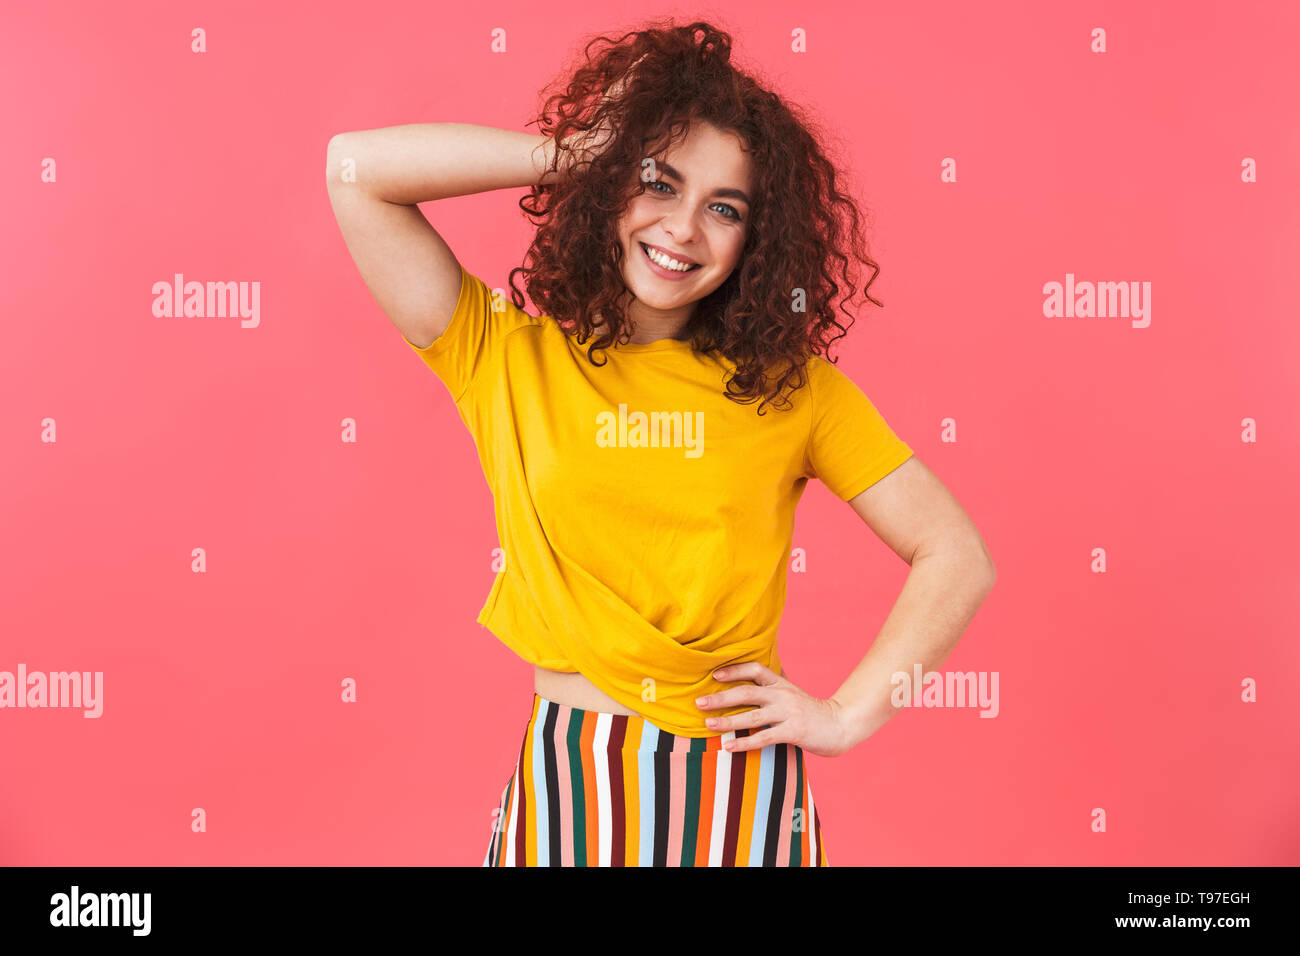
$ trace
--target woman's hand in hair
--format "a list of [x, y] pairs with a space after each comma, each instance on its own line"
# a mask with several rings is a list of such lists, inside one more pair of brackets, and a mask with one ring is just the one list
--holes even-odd
[[644, 53], [621, 77], [611, 84], [602, 96], [599, 119], [590, 129], [577, 131], [565, 137], [561, 149], [563, 168], [568, 169], [576, 165], [585, 165], [598, 157], [614, 138], [614, 131], [607, 107], [618, 100], [625, 89], [627, 79], [643, 57]]

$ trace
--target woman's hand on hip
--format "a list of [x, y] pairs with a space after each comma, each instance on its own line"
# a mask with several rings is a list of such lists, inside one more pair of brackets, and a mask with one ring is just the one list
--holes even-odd
[[747, 704], [754, 705], [756, 709], [724, 717], [710, 717], [706, 721], [709, 730], [720, 734], [733, 730], [764, 728], [746, 736], [739, 736], [723, 745], [728, 752], [756, 750], [773, 743], [792, 743], [818, 756], [839, 756], [850, 749], [848, 732], [840, 705], [831, 700], [817, 698], [806, 693], [786, 678], [776, 674], [760, 663], [751, 661], [725, 666], [715, 671], [714, 676], [721, 681], [744, 681], [751, 682], [698, 698], [697, 705], [703, 710], [719, 710]]

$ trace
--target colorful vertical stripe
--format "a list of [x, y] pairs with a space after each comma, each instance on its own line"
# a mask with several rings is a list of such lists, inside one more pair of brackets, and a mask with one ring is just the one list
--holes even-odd
[[721, 749], [724, 741], [752, 733], [743, 729], [703, 739], [667, 734], [642, 717], [586, 711], [535, 696], [515, 770], [502, 792], [483, 866], [829, 866], [801, 747], [783, 743], [735, 754]]

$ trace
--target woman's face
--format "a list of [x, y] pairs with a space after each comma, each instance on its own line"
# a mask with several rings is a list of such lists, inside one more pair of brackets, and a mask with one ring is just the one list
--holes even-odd
[[[636, 296], [642, 314], [671, 313], [660, 317], [688, 320], [695, 303], [719, 287], [737, 266], [745, 243], [751, 209], [749, 199], [753, 192], [751, 164], [737, 136], [697, 121], [682, 140], [670, 147], [653, 168], [655, 180], [641, 183], [644, 191], [633, 197], [619, 224], [619, 238], [623, 248], [622, 273], [627, 288]], [[678, 260], [669, 263], [660, 253]]]

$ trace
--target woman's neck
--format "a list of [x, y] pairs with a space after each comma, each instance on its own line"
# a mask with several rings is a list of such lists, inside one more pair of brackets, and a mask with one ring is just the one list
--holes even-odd
[[[650, 344], [665, 339], [682, 339], [694, 302], [689, 305], [684, 315], [645, 309], [640, 302], [634, 301], [627, 307], [627, 316], [633, 330], [628, 344]], [[594, 318], [594, 331], [598, 336], [604, 329], [603, 318], [597, 312]]]

